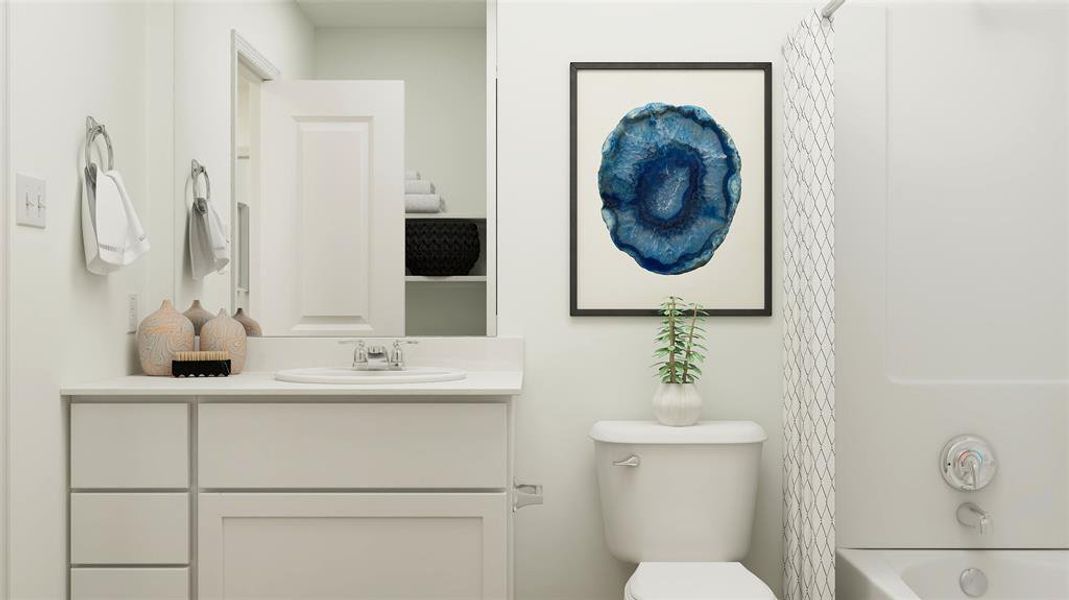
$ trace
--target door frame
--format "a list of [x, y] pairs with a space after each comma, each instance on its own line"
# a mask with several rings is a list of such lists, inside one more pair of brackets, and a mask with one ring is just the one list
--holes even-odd
[[[262, 81], [278, 80], [281, 72], [271, 61], [235, 29], [231, 29], [230, 68], [230, 194], [229, 202], [230, 216], [230, 240], [238, 240], [239, 228], [237, 193], [237, 168], [238, 154], [237, 129], [238, 93], [241, 76], [239, 67], [244, 66]], [[228, 312], [234, 312], [238, 304], [238, 290], [240, 275], [240, 266], [233, 264], [233, 255], [237, 250], [231, 243], [232, 263], [230, 270], [230, 295]]]
[[498, 309], [497, 298], [498, 276], [497, 211], [497, 62], [498, 49], [497, 38], [497, 0], [486, 0], [486, 21], [485, 25], [486, 37], [486, 158], [486, 240], [487, 248], [485, 249], [487, 282], [486, 287], [486, 336], [495, 338], [498, 334]]
[[0, 256], [0, 337], [0, 599], [9, 598], [9, 503], [8, 456], [10, 379], [9, 324], [10, 306], [9, 300], [11, 253], [10, 241], [9, 200], [13, 193], [9, 190], [10, 150], [9, 82], [10, 50], [9, 2], [0, 2]]

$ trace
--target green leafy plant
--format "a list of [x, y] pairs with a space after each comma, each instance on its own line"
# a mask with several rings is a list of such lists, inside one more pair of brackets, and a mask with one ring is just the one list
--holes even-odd
[[669, 296], [661, 304], [662, 323], [655, 339], [657, 344], [654, 354], [657, 361], [654, 365], [662, 383], [675, 384], [694, 383], [702, 374], [699, 364], [705, 361], [705, 333], [703, 322], [706, 315], [702, 307], [695, 303], [688, 303], [676, 296]]

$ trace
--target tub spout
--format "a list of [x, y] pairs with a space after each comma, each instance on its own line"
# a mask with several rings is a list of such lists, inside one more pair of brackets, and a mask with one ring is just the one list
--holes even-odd
[[956, 511], [956, 515], [958, 522], [965, 526], [978, 529], [980, 535], [986, 535], [990, 532], [991, 518], [989, 514], [974, 503], [967, 502], [960, 505]]

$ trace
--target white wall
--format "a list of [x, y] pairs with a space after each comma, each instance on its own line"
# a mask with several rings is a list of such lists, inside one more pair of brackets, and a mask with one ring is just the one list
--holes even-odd
[[189, 263], [188, 236], [188, 213], [192, 200], [189, 163], [195, 158], [207, 168], [211, 177], [212, 201], [226, 222], [230, 224], [231, 173], [231, 30], [235, 29], [280, 70], [281, 79], [311, 78], [314, 29], [295, 3], [275, 0], [254, 2], [180, 2], [175, 6], [174, 47], [174, 201], [174, 293], [176, 306], [182, 311], [197, 297], [207, 309], [216, 312], [222, 307], [230, 308], [230, 268], [197, 281], [192, 279]]
[[315, 74], [318, 79], [399, 79], [405, 81], [406, 161], [409, 169], [419, 170], [424, 178], [433, 181], [446, 201], [447, 211], [467, 216], [485, 216], [486, 192], [486, 33], [484, 28], [318, 28], [315, 37]]
[[[1069, 112], [1069, 6], [1055, 3], [975, 3], [844, 6], [837, 21], [837, 436], [838, 544], [849, 547], [1069, 547], [1069, 198]], [[991, 441], [1000, 466], [992, 485], [974, 493], [956, 492], [944, 484], [937, 467], [939, 451], [947, 440], [961, 433], [975, 433]], [[965, 500], [975, 501], [993, 515], [993, 533], [984, 539], [955, 522], [954, 509]]]
[[[10, 382], [10, 598], [61, 598], [65, 592], [65, 419], [58, 388], [62, 382], [120, 375], [134, 370], [132, 336], [127, 335], [126, 294], [146, 291], [150, 280], [146, 259], [107, 277], [92, 275], [85, 270], [80, 225], [80, 152], [84, 142], [86, 116], [91, 114], [106, 125], [114, 143], [116, 161], [153, 243], [168, 238], [151, 216], [158, 211], [171, 211], [171, 196], [148, 194], [160, 172], [155, 144], [171, 144], [146, 130], [148, 114], [155, 110], [147, 71], [160, 66], [150, 62], [166, 54], [147, 33], [155, 19], [168, 19], [169, 8], [153, 14], [144, 3], [10, 3], [10, 169], [47, 180], [47, 230], [10, 226], [10, 347], [14, 349], [8, 365]], [[14, 182], [9, 180], [7, 194], [13, 193]]]
[[589, 427], [598, 419], [649, 419], [655, 382], [650, 365], [656, 321], [651, 318], [572, 318], [568, 316], [569, 70], [570, 61], [771, 61], [773, 65], [773, 185], [774, 315], [770, 318], [716, 318], [709, 323], [711, 349], [706, 378], [699, 384], [706, 401], [706, 419], [755, 419], [770, 435], [763, 452], [756, 528], [747, 565], [777, 591], [781, 585], [782, 355], [780, 264], [781, 42], [809, 6], [797, 3], [545, 2], [503, 2], [499, 7], [499, 127], [498, 132], [499, 332], [525, 336], [526, 372], [525, 391], [517, 404], [517, 472], [525, 479], [545, 484], [546, 504], [516, 514], [516, 582], [518, 599], [619, 599], [632, 567], [613, 560], [604, 543]]

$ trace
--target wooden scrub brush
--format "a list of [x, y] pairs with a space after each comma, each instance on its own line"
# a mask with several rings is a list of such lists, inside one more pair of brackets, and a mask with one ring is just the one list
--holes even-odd
[[177, 377], [198, 377], [229, 376], [231, 372], [231, 362], [229, 352], [225, 351], [185, 351], [177, 353], [172, 362], [172, 376]]

